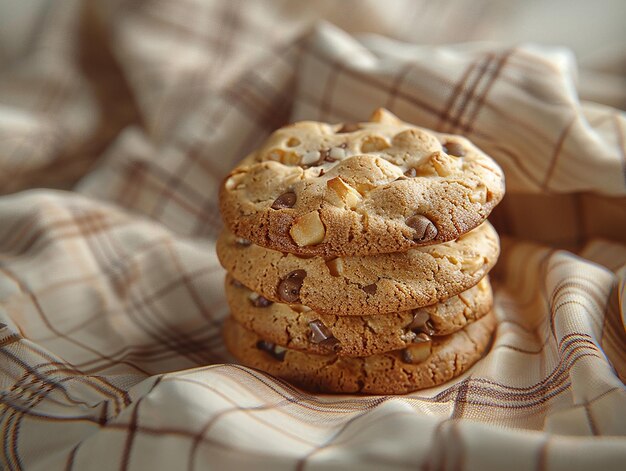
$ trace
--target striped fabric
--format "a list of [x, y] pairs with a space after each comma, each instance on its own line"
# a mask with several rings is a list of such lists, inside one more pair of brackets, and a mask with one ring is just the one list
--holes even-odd
[[[0, 438], [0, 468], [10, 470], [279, 469], [527, 469], [556, 470], [623, 469], [626, 463], [626, 115], [617, 109], [579, 99], [574, 59], [566, 50], [527, 44], [422, 45], [479, 38], [504, 12], [491, 1], [393, 1], [295, 2], [279, 1], [41, 1], [27, 28], [18, 27], [29, 15], [15, 15], [17, 45], [0, 48]], [[498, 327], [490, 353], [467, 373], [446, 385], [404, 396], [311, 395], [263, 373], [234, 364], [222, 345], [220, 327], [227, 312], [222, 285], [224, 273], [214, 254], [214, 240], [221, 227], [215, 193], [224, 174], [274, 128], [294, 119], [338, 121], [363, 119], [383, 105], [403, 119], [441, 131], [464, 134], [494, 157], [506, 171], [508, 194], [491, 218], [503, 237], [503, 254], [493, 274]], [[363, 30], [388, 36], [355, 35]]]

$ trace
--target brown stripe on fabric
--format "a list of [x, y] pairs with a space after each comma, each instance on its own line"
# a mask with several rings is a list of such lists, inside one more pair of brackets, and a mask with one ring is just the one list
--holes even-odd
[[66, 335], [56, 328], [45, 314], [36, 296], [25, 283], [9, 270], [5, 268], [3, 271], [19, 286], [23, 293], [29, 297], [37, 313], [48, 329], [63, 339], [103, 359], [105, 359], [114, 363], [121, 363], [135, 369], [143, 374], [149, 375], [147, 372], [138, 366], [124, 360], [115, 360], [84, 343], [72, 337]]
[[329, 447], [355, 422], [370, 411], [366, 409], [350, 418], [341, 424], [337, 431], [332, 434], [326, 441], [316, 446], [305, 455], [298, 459], [295, 469], [298, 471], [303, 471], [305, 468], [308, 461], [317, 453], [324, 450]]
[[590, 404], [586, 403], [584, 406], [584, 409], [588, 424], [593, 435], [596, 436], [601, 435], [599, 432], [597, 423], [593, 416], [593, 413], [591, 409]]
[[139, 424], [138, 411], [142, 401], [146, 397], [155, 389], [162, 379], [162, 376], [158, 376], [148, 392], [136, 401], [135, 406], [132, 412], [130, 421], [128, 425], [128, 432], [121, 458], [120, 469], [126, 471], [128, 468], [132, 447]]
[[72, 470], [74, 466], [75, 457], [79, 447], [82, 442], [79, 442], [78, 444], [73, 447], [71, 451], [68, 455], [66, 460], [65, 471], [72, 471]]
[[546, 171], [545, 177], [541, 187], [543, 191], [548, 192], [549, 190], [549, 184], [554, 172], [566, 139], [568, 136], [573, 126], [577, 121], [577, 117], [575, 113], [570, 119], [561, 132], [556, 141], [552, 155], [550, 159], [548, 167]]
[[465, 87], [466, 82], [478, 64], [478, 60], [473, 60], [466, 68], [458, 82], [456, 84], [445, 104], [443, 109], [440, 114], [438, 122], [434, 129], [440, 132], [444, 132], [444, 126], [451, 118], [450, 114], [454, 106], [457, 99], [461, 94]]
[[[149, 188], [157, 192], [166, 188], [165, 183], [169, 175], [168, 171], [157, 166], [155, 162], [152, 162], [149, 171], [143, 166], [137, 167], [137, 171], [141, 174], [143, 182], [142, 191]], [[199, 218], [203, 218], [204, 214], [201, 208], [197, 208], [192, 202], [176, 193], [170, 191], [166, 191], [168, 198], [179, 206], [179, 208]], [[202, 200], [202, 196], [193, 188], [184, 184], [183, 180], [180, 187], [181, 193], [183, 189], [188, 194], [187, 197], [192, 200]], [[123, 163], [115, 167], [122, 176], [121, 178], [125, 178], [127, 168], [129, 167], [129, 164]], [[135, 206], [126, 206], [130, 208]]]
[[[22, 239], [14, 239], [15, 243], [22, 242], [21, 246], [16, 247], [16, 245], [5, 247], [0, 246], [0, 250], [5, 253], [8, 252], [13, 256], [22, 255], [30, 251], [29, 255], [33, 257], [39, 254], [50, 245], [57, 243], [63, 239], [75, 238], [84, 235], [79, 227], [87, 221], [95, 219], [106, 219], [105, 213], [96, 213], [94, 212], [78, 218], [78, 220], [69, 215], [64, 215], [65, 219], [51, 222], [42, 227], [36, 227], [34, 232], [30, 234], [24, 233]], [[104, 228], [108, 230], [128, 225], [131, 220], [119, 220], [108, 221]], [[26, 229], [31, 229], [35, 222]], [[37, 246], [37, 251], [30, 250]], [[0, 253], [0, 260], [5, 257]]]
[[[119, 388], [110, 383], [105, 377], [99, 376], [95, 376], [88, 378], [96, 382], [91, 382], [85, 379], [82, 375], [83, 373], [67, 363], [57, 361], [44, 350], [38, 349], [30, 342], [25, 342], [20, 345], [21, 349], [27, 350], [31, 353], [42, 357], [49, 361], [31, 367], [17, 356], [5, 349], [0, 349], [0, 352], [6, 356], [15, 364], [23, 368], [25, 372], [20, 379], [12, 386], [11, 390], [21, 386], [29, 377], [33, 377], [38, 381], [45, 385], [49, 394], [54, 390], [61, 393], [69, 403], [88, 405], [83, 402], [74, 400], [64, 386], [63, 383], [70, 380], [82, 382], [99, 392], [104, 394], [114, 400], [116, 404], [121, 400], [125, 406], [130, 403], [130, 397], [127, 391]], [[69, 375], [65, 378], [50, 380], [46, 379], [53, 373], [60, 373], [62, 372]], [[41, 368], [56, 367], [53, 371], [40, 372]], [[104, 387], [98, 386], [96, 383], [104, 384]]]
[[127, 427], [127, 434], [124, 446], [122, 451], [122, 455], [119, 469], [126, 471], [128, 468], [133, 443], [137, 432], [138, 424], [138, 410], [141, 403], [145, 396], [140, 398], [135, 402], [135, 406], [133, 410], [131, 415], [131, 419]]
[[[363, 116], [357, 115], [352, 112], [352, 110], [347, 109], [340, 106], [339, 107], [337, 103], [333, 103], [332, 107], [334, 113], [340, 116], [345, 120], [349, 120], [355, 122], [363, 121], [366, 118]], [[319, 104], [317, 97], [312, 95], [306, 90], [300, 90], [298, 98], [300, 102], [308, 104], [313, 108], [317, 108]]]
[[471, 379], [471, 376], [461, 382], [457, 390], [457, 394], [455, 399], [453, 409], [450, 418], [453, 419], [459, 419], [463, 417], [464, 409], [465, 405], [467, 402], [467, 395]]
[[465, 128], [461, 125], [461, 121], [466, 110], [468, 103], [475, 99], [475, 93], [478, 86], [486, 75], [486, 73], [491, 63], [495, 58], [495, 53], [489, 53], [484, 55], [480, 63], [481, 64], [469, 83], [467, 88], [461, 96], [459, 105], [457, 107], [456, 113], [450, 113], [450, 118], [447, 123], [450, 132], [456, 132], [458, 127]]
[[[383, 89], [388, 89], [389, 85], [377, 77], [371, 76], [344, 66], [342, 69], [342, 74], [347, 75], [358, 80], [362, 83], [369, 85], [374, 88]], [[421, 109], [428, 112], [434, 116], [436, 116], [440, 113], [434, 108], [422, 100], [415, 96], [410, 95], [402, 90], [398, 90], [397, 97], [417, 106]], [[329, 58], [318, 50], [308, 48], [306, 51], [327, 65], [331, 66], [336, 59]]]
[[537, 454], [535, 467], [537, 471], [548, 471], [548, 449], [551, 438], [550, 434], [544, 434], [544, 439], [541, 444], [538, 450]]
[[147, 167], [150, 166], [146, 161], [130, 160], [112, 168], [115, 170], [117, 169], [120, 176], [121, 183], [116, 195], [116, 199], [120, 205], [126, 208], [133, 208], [137, 206], [137, 202], [140, 195], [140, 190], [144, 188], [146, 177], [148, 173]]
[[336, 87], [336, 82], [341, 72], [345, 69], [346, 65], [345, 61], [340, 58], [336, 58], [327, 64], [329, 70], [327, 78], [325, 83], [324, 90], [319, 102], [319, 121], [329, 121], [331, 116], [332, 105], [334, 101], [332, 98]]
[[483, 107], [488, 94], [503, 70], [510, 56], [517, 50], [514, 48], [502, 52], [496, 64], [495, 70], [490, 75], [483, 92], [477, 99], [473, 100], [474, 106], [472, 113], [467, 119], [463, 129], [470, 134], [473, 131], [478, 114]]
[[414, 62], [410, 62], [403, 65], [400, 71], [396, 75], [391, 85], [391, 87], [388, 91], [388, 96], [385, 108], [393, 112], [397, 95], [401, 85], [410, 71], [411, 71], [415, 64]]

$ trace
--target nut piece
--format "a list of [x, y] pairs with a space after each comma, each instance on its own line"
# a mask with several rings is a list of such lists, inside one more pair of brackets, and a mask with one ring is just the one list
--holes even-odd
[[479, 254], [472, 257], [464, 258], [462, 259], [461, 264], [462, 270], [473, 274], [479, 270], [484, 266], [485, 262], [484, 257]]
[[385, 108], [377, 108], [371, 116], [369, 120], [371, 122], [381, 123], [386, 124], [398, 125], [403, 124], [401, 120]]
[[433, 239], [437, 236], [438, 232], [436, 227], [427, 217], [420, 214], [415, 214], [407, 219], [406, 222], [407, 226], [414, 228], [416, 232], [414, 236], [414, 240], [421, 242], [429, 241]]
[[442, 177], [446, 177], [450, 175], [454, 172], [455, 168], [455, 164], [450, 157], [440, 152], [436, 152], [431, 155], [430, 160], [431, 163], [438, 175]]
[[298, 218], [292, 226], [289, 232], [295, 243], [300, 247], [313, 245], [322, 242], [325, 236], [326, 230], [317, 211], [313, 211]]
[[377, 136], [370, 136], [365, 139], [361, 146], [361, 151], [365, 153], [381, 151], [389, 147], [391, 147], [384, 138]]
[[360, 127], [358, 123], [344, 123], [339, 130], [335, 131], [338, 133], [351, 133], [356, 131], [360, 129]]
[[420, 334], [414, 339], [413, 343], [405, 348], [402, 352], [402, 359], [405, 363], [414, 364], [418, 364], [425, 360], [431, 355], [432, 347], [432, 343], [429, 337], [425, 336], [424, 334]]
[[356, 190], [345, 182], [339, 177], [335, 177], [327, 182], [327, 187], [335, 192], [342, 202], [350, 209], [354, 209], [360, 200], [362, 196]]
[[484, 204], [487, 200], [487, 189], [485, 185], [481, 184], [479, 184], [472, 192], [469, 197], [469, 198], [471, 202]]
[[321, 155], [319, 151], [310, 151], [305, 153], [302, 157], [301, 162], [302, 165], [311, 165], [319, 161]]
[[224, 184], [226, 190], [230, 191], [235, 189], [244, 188], [246, 184], [242, 184], [241, 182], [245, 176], [245, 172], [240, 171], [233, 174], [228, 177]]
[[326, 261], [326, 264], [329, 269], [331, 276], [336, 276], [334, 277], [341, 276], [343, 273], [343, 268], [344, 270], [343, 262], [342, 258], [334, 258], [334, 259]]

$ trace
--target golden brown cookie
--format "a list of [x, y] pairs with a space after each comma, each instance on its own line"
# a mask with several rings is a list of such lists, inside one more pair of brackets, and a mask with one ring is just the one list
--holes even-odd
[[437, 133], [403, 122], [385, 110], [377, 110], [369, 122], [350, 125], [302, 122], [282, 128], [273, 133], [259, 150], [245, 159], [224, 181], [220, 193], [220, 207], [225, 224], [235, 235], [271, 249], [304, 255], [349, 256], [396, 252], [455, 239], [481, 224], [504, 195], [504, 174], [494, 161], [463, 137]]
[[402, 350], [360, 358], [332, 355], [317, 355], [282, 348], [264, 340], [256, 334], [246, 329], [231, 318], [226, 319], [223, 332], [226, 345], [233, 355], [246, 366], [256, 368], [312, 391], [347, 393], [401, 394], [438, 385], [460, 375], [480, 359], [489, 345], [496, 324], [495, 315], [491, 312], [482, 318], [468, 325], [464, 329], [445, 337], [434, 338], [430, 341], [416, 343]]
[[250, 290], [232, 277], [227, 276], [225, 285], [226, 297], [235, 321], [268, 341], [286, 348], [319, 354], [335, 353], [341, 356], [364, 356], [402, 349], [409, 345], [420, 335], [423, 340], [429, 336], [447, 335], [457, 331], [488, 313], [492, 306], [492, 291], [487, 277], [482, 279], [477, 285], [443, 302], [414, 310], [371, 316], [340, 316], [319, 314], [303, 305], [291, 305], [273, 302]]
[[477, 284], [492, 268], [499, 254], [499, 238], [490, 223], [486, 222], [477, 228], [463, 235], [459, 239], [441, 244], [420, 247], [401, 253], [327, 259], [320, 257], [304, 257], [267, 249], [237, 238], [232, 233], [224, 232], [217, 241], [216, 250], [221, 263], [234, 278], [271, 301], [293, 304], [303, 304], [320, 313], [328, 314], [364, 316], [408, 310], [430, 305], [457, 295]]

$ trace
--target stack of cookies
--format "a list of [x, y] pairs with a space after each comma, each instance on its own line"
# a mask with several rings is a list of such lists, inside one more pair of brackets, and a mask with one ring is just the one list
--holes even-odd
[[227, 272], [225, 293], [232, 313], [223, 326], [226, 345], [239, 361], [313, 391], [388, 394], [398, 394], [438, 385], [464, 372], [485, 353], [495, 328], [491, 288], [487, 275], [499, 255], [499, 237], [486, 218], [504, 194], [504, 176], [497, 164], [463, 137], [432, 132], [404, 122], [382, 108], [368, 122], [345, 124], [301, 122], [276, 130], [258, 150], [247, 157], [225, 178], [220, 195], [221, 212], [227, 228], [217, 242], [217, 254]]

